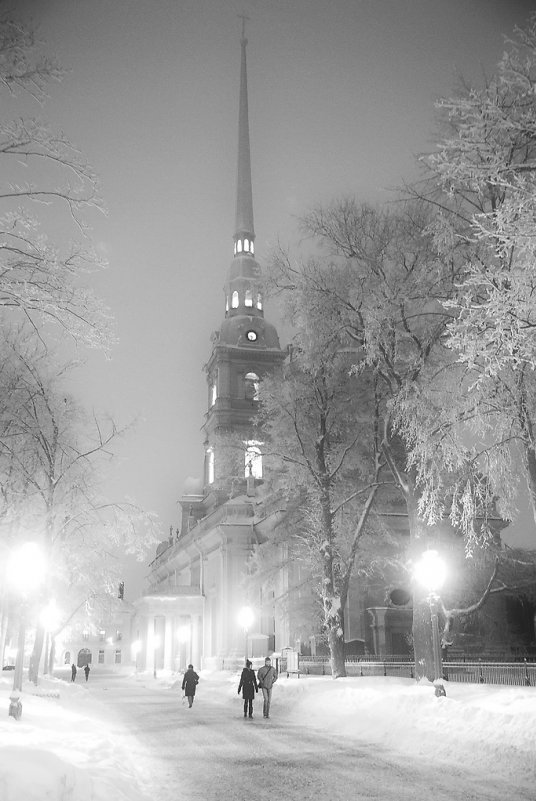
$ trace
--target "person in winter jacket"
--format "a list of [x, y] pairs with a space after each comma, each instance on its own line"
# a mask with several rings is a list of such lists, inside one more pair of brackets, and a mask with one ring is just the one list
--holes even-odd
[[71, 680], [73, 683], [76, 679], [77, 672], [77, 668], [75, 664], [73, 663], [71, 666]]
[[189, 708], [191, 708], [193, 704], [197, 684], [199, 680], [199, 676], [194, 670], [192, 664], [188, 664], [188, 669], [183, 676], [182, 687], [189, 704]]
[[246, 660], [246, 666], [242, 671], [238, 691], [238, 695], [242, 689], [242, 695], [244, 702], [244, 717], [247, 717], [249, 709], [249, 718], [253, 718], [253, 700], [258, 689], [256, 677], [250, 660]]
[[271, 700], [273, 684], [277, 681], [277, 674], [274, 668], [271, 664], [270, 658], [266, 656], [265, 665], [260, 668], [257, 675], [259, 686], [262, 690], [264, 702], [263, 703], [263, 715], [265, 718], [269, 718]]

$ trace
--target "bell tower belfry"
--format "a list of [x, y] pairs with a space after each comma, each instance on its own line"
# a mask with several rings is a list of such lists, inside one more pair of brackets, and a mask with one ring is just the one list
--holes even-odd
[[242, 21], [238, 138], [235, 228], [233, 238], [233, 255], [224, 289], [225, 297], [225, 317], [218, 331], [214, 332], [212, 353], [205, 367], [208, 384], [208, 407], [203, 428], [205, 435], [205, 462], [204, 479], [205, 491], [220, 487], [231, 474], [235, 476], [241, 468], [243, 478], [249, 473], [260, 479], [262, 472], [262, 462], [255, 443], [244, 441], [244, 457], [232, 466], [224, 456], [218, 443], [220, 435], [245, 431], [256, 412], [258, 381], [283, 361], [287, 353], [281, 350], [276, 328], [264, 318], [264, 299], [259, 265], [255, 259], [255, 237], [252, 192], [246, 53], [245, 20], [243, 16]]

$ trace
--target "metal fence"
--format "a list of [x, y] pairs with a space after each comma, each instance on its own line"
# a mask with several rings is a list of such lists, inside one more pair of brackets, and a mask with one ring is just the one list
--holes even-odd
[[[465, 658], [464, 660], [454, 660], [448, 659], [443, 661], [443, 678], [447, 681], [513, 686], [536, 686], [536, 661], [529, 661], [526, 657], [521, 661], [495, 661]], [[380, 660], [376, 657], [348, 658], [345, 663], [347, 675], [352, 677], [390, 676], [408, 678], [415, 678], [414, 662], [408, 657], [385, 656]], [[330, 660], [325, 657], [311, 657], [299, 655], [297, 669], [290, 671], [297, 675], [331, 675]], [[287, 672], [287, 660], [281, 657], [278, 661], [278, 670], [283, 674]]]

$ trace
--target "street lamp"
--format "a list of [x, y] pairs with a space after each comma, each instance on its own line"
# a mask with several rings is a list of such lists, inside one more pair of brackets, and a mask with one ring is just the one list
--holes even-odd
[[439, 592], [446, 578], [446, 565], [436, 550], [426, 550], [415, 566], [414, 574], [419, 583], [428, 590], [428, 601], [430, 610], [432, 633], [432, 643], [434, 671], [435, 696], [445, 696], [446, 692], [443, 683], [443, 677], [441, 647], [439, 633], [438, 618]]
[[12, 693], [10, 697], [9, 715], [18, 720], [22, 714], [22, 705], [20, 699], [22, 688], [25, 636], [25, 605], [29, 592], [37, 587], [44, 579], [46, 568], [44, 555], [39, 545], [34, 542], [27, 542], [12, 552], [8, 559], [6, 575], [10, 584], [21, 597], [18, 643]]
[[239, 625], [243, 628], [245, 636], [245, 659], [248, 660], [248, 634], [254, 619], [254, 614], [251, 608], [246, 606], [242, 608], [239, 613], [238, 618]]

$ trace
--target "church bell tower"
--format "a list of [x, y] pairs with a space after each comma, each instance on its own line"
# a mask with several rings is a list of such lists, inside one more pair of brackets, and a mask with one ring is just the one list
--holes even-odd
[[225, 317], [218, 331], [214, 332], [212, 353], [205, 367], [208, 385], [208, 407], [203, 428], [205, 435], [205, 465], [204, 478], [205, 492], [222, 487], [231, 474], [235, 477], [241, 469], [242, 477], [262, 478], [262, 460], [258, 443], [244, 439], [244, 455], [231, 466], [221, 447], [221, 437], [246, 432], [250, 427], [250, 421], [256, 413], [258, 384], [261, 378], [281, 364], [287, 354], [281, 350], [276, 328], [265, 319], [263, 292], [259, 265], [255, 259], [255, 239], [251, 169], [246, 54], [247, 42], [243, 18], [241, 47], [235, 228], [233, 238], [233, 255], [224, 289], [225, 297]]

